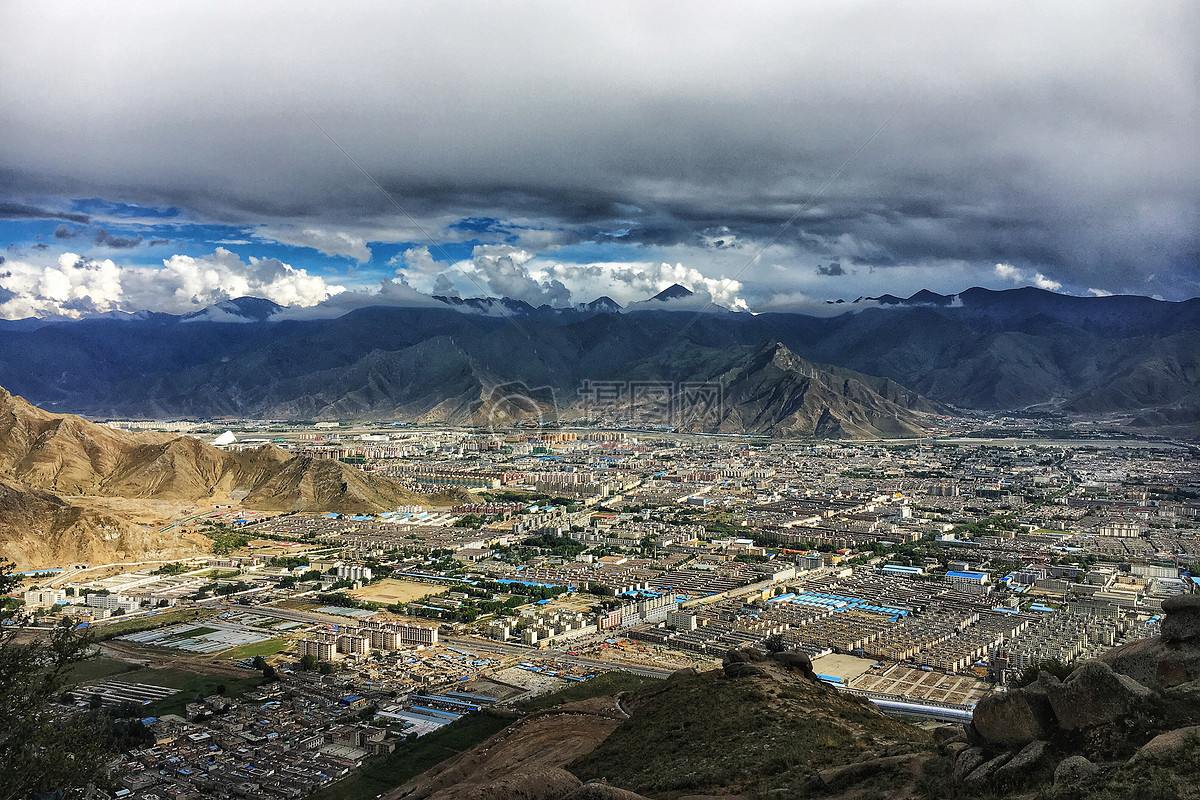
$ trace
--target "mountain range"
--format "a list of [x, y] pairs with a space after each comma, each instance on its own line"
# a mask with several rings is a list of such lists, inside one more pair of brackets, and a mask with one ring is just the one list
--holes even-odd
[[717, 386], [722, 400], [716, 412], [681, 417], [674, 405], [663, 423], [697, 430], [844, 437], [908, 435], [930, 426], [930, 415], [949, 408], [994, 412], [1008, 410], [1120, 415], [1134, 428], [1186, 434], [1200, 431], [1200, 299], [1174, 303], [1134, 296], [1074, 297], [1032, 288], [997, 291], [975, 288], [950, 296], [921, 291], [905, 299], [886, 295], [830, 305], [847, 312], [824, 316], [779, 312], [755, 314], [713, 310], [705, 295], [676, 285], [625, 309], [607, 298], [568, 308], [536, 307], [506, 298], [446, 298], [422, 307], [372, 306], [329, 319], [294, 319], [273, 303], [255, 298], [236, 298], [184, 317], [149, 313], [77, 320], [0, 321], [0, 383], [46, 407], [94, 416], [161, 418], [253, 417], [302, 419], [393, 418], [450, 423], [477, 423], [495, 418], [494, 394], [500, 386], [537, 396], [528, 413], [574, 420], [589, 415], [588, 386], [619, 384], [627, 405], [636, 406], [633, 384], [666, 384], [677, 396], [685, 386]]

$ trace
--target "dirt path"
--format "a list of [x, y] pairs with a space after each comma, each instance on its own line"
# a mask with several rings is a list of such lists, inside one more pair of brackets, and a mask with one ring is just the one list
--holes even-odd
[[546, 775], [590, 752], [613, 732], [627, 715], [614, 697], [603, 697], [562, 706], [525, 717], [481, 744], [450, 759], [386, 795], [384, 800], [447, 800], [487, 792], [488, 786], [518, 773]]

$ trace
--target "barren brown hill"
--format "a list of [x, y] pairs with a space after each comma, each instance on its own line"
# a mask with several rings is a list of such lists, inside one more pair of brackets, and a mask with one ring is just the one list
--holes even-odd
[[65, 500], [45, 491], [20, 486], [0, 478], [0, 552], [21, 570], [77, 562], [104, 564], [139, 558], [172, 559], [193, 552], [196, 546], [188, 539], [146, 528], [109, 513]]
[[[131, 557], [162, 548], [146, 529], [114, 515], [87, 509], [85, 497], [113, 497], [151, 500], [240, 502], [248, 507], [263, 510], [373, 512], [421, 501], [394, 481], [366, 474], [341, 462], [292, 455], [271, 445], [240, 452], [225, 452], [195, 438], [159, 433], [121, 431], [74, 416], [51, 414], [0, 388], [0, 480], [4, 481], [7, 503], [0, 507], [0, 541], [5, 555], [36, 566], [46, 562], [33, 555], [55, 553], [54, 560], [94, 560], [88, 553], [126, 553]], [[64, 546], [51, 546], [51, 538]]]
[[[336, 461], [296, 456], [278, 462], [274, 468], [263, 472], [263, 478], [243, 501], [243, 505], [262, 510], [290, 510], [372, 512], [420, 502], [416, 496], [395, 482], [368, 474]], [[259, 459], [268, 454], [262, 449], [247, 454]], [[245, 464], [243, 470], [255, 471], [252, 464]]]

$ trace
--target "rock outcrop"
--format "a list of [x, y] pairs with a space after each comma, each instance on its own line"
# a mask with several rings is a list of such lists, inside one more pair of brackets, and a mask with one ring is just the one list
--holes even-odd
[[1134, 761], [1159, 758], [1170, 755], [1186, 747], [1195, 747], [1200, 744], [1200, 726], [1190, 726], [1169, 731], [1159, 735], [1141, 747], [1133, 757]]
[[1166, 599], [1161, 606], [1166, 617], [1161, 626], [1161, 637], [1166, 642], [1195, 642], [1200, 640], [1200, 595], [1180, 595]]
[[1062, 760], [1055, 769], [1054, 776], [1054, 785], [1076, 786], [1097, 774], [1100, 770], [1095, 764], [1085, 757], [1080, 755], [1072, 755]]
[[1166, 764], [1200, 742], [1200, 608], [1200, 597], [1185, 595], [1165, 601], [1162, 636], [1117, 647], [1098, 660], [1082, 662], [1063, 681], [1043, 671], [1033, 684], [985, 697], [977, 706], [972, 722], [965, 729], [970, 748], [948, 735], [940, 737], [944, 753], [954, 758], [953, 781], [970, 792], [986, 789], [1003, 793], [1031, 787], [1037, 781], [1048, 782], [1052, 767], [1055, 795], [1086, 796], [1088, 787], [1110, 780], [1124, 786], [1142, 763]]
[[757, 665], [770, 661], [790, 671], [796, 672], [813, 681], [818, 680], [808, 655], [800, 651], [788, 651], [769, 654], [755, 648], [735, 648], [727, 651], [722, 660], [722, 667], [727, 677], [742, 677], [768, 674], [768, 669]]
[[1162, 623], [1161, 637], [1141, 640], [1105, 653], [1099, 658], [1118, 672], [1152, 688], [1164, 689], [1200, 680], [1200, 595], [1180, 595], [1165, 600], [1162, 607], [1165, 617]]
[[1029, 687], [986, 696], [977, 705], [973, 721], [974, 730], [985, 742], [1005, 747], [1015, 747], [1046, 738], [1053, 728], [1055, 716], [1043, 685], [1039, 682]]
[[1151, 697], [1151, 690], [1133, 679], [1115, 672], [1107, 663], [1093, 660], [1086, 662], [1077, 669], [1061, 684], [1052, 678], [1046, 681], [1046, 692], [1059, 729], [1073, 731], [1112, 723], [1128, 714]]

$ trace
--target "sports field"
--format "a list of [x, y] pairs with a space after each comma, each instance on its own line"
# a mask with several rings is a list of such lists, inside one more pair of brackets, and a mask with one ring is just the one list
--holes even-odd
[[354, 597], [369, 602], [390, 604], [401, 603], [407, 603], [430, 594], [441, 594], [448, 591], [450, 587], [393, 579], [389, 578], [367, 586], [353, 593]]

